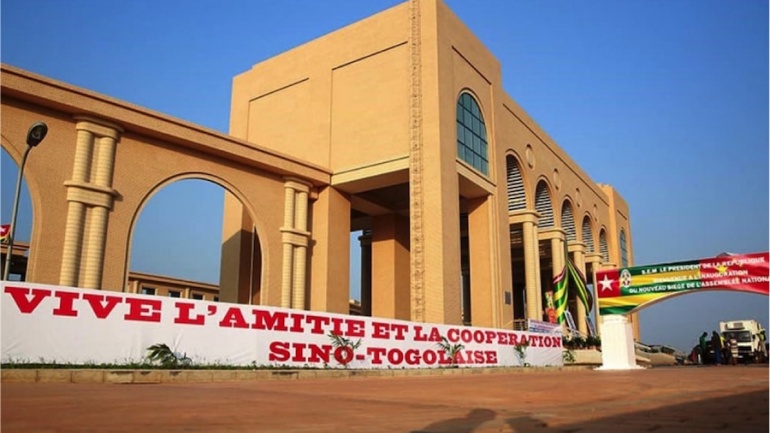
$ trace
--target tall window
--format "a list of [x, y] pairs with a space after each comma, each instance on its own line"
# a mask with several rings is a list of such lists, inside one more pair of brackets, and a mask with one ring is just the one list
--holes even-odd
[[628, 265], [628, 254], [627, 247], [626, 236], [623, 230], [621, 230], [620, 235], [620, 243], [621, 261], [622, 267], [627, 267]]
[[605, 231], [601, 229], [599, 237], [600, 247], [600, 252], [602, 256], [604, 262], [609, 262], [609, 253], [608, 246], [606, 238]]
[[468, 93], [462, 93], [458, 99], [457, 108], [457, 147], [458, 157], [469, 164], [484, 175], [488, 175], [487, 136], [484, 121], [478, 105], [474, 98]]

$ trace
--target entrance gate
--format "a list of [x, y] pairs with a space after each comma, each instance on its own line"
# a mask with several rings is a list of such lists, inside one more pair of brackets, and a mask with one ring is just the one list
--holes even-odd
[[602, 334], [603, 364], [601, 368], [611, 370], [640, 368], [636, 365], [634, 344], [630, 325], [625, 316], [669, 297], [685, 293], [708, 290], [723, 290], [755, 293], [768, 296], [768, 273], [768, 252], [741, 255], [722, 255], [712, 258], [681, 262], [603, 270], [597, 273], [597, 289], [599, 304], [599, 314], [603, 316]]

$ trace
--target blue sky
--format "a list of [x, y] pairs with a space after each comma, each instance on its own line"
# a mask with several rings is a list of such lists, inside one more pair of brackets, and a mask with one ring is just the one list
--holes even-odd
[[[768, 3], [764, 1], [667, 0], [562, 2], [558, 1], [446, 0], [448, 5], [501, 61], [504, 88], [596, 182], [613, 184], [630, 204], [635, 263], [640, 265], [710, 257], [724, 251], [744, 253], [768, 250]], [[180, 0], [115, 2], [96, 1], [4, 0], [1, 7], [0, 57], [3, 62], [222, 131], [228, 131], [231, 79], [260, 61], [399, 3], [391, 0], [185, 1]], [[158, 192], [139, 219], [132, 248], [132, 269], [218, 283], [221, 187], [200, 181], [183, 181]], [[643, 341], [670, 344], [685, 350], [691, 348], [702, 331], [716, 329], [718, 321], [753, 317], [768, 325], [768, 297], [721, 292], [685, 295], [641, 311]], [[4, 151], [2, 157], [2, 222], [9, 223], [17, 168]], [[29, 238], [30, 210], [28, 200], [22, 202], [17, 240]], [[44, 142], [30, 157], [51, 157]], [[168, 245], [168, 250], [151, 253], [153, 245]]]

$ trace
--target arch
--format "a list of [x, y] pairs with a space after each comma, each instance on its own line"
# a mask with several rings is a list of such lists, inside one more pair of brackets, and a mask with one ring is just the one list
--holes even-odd
[[[24, 220], [24, 216], [28, 198], [29, 212], [29, 230], [27, 266], [25, 275], [30, 275], [37, 261], [35, 256], [37, 240], [41, 235], [41, 226], [44, 217], [38, 213], [38, 209], [43, 209], [40, 191], [41, 187], [35, 177], [37, 171], [29, 169], [29, 160], [35, 152], [31, 151], [29, 155], [23, 176], [19, 197], [19, 207], [14, 236], [18, 239], [20, 235], [18, 228], [28, 226], [19, 222]], [[13, 161], [16, 170], [13, 183], [9, 185], [12, 192], [8, 197], [12, 200], [15, 195], [16, 181], [21, 160], [24, 152], [16, 148], [6, 136], [1, 135], [2, 150], [9, 161]], [[4, 266], [6, 257], [3, 253], [0, 257]], [[9, 212], [8, 220], [2, 222], [11, 224], [11, 217]], [[6, 209], [12, 209], [13, 201]], [[26, 144], [22, 149], [26, 150]], [[2, 157], [3, 162], [7, 159]], [[14, 240], [15, 245], [18, 240]]]
[[526, 209], [527, 205], [526, 200], [526, 190], [519, 163], [517, 158], [513, 155], [506, 155], [506, 174], [507, 188], [508, 212]]
[[577, 236], [576, 229], [573, 212], [572, 211], [572, 206], [569, 200], [565, 199], [562, 206], [561, 219], [561, 227], [566, 232], [566, 241], [577, 241]]
[[456, 113], [457, 147], [457, 156], [461, 159], [486, 176], [489, 170], [488, 146], [486, 128], [481, 110], [475, 97], [466, 89], [461, 92], [457, 100]]
[[581, 230], [582, 240], [586, 245], [587, 252], [592, 253], [595, 251], [595, 248], [593, 236], [593, 231], [591, 223], [591, 219], [589, 215], [585, 215], [583, 219]]
[[604, 262], [609, 262], [609, 252], [608, 245], [606, 237], [606, 232], [604, 228], [601, 228], [599, 235], [599, 243], [600, 253]]
[[546, 181], [544, 180], [540, 180], [537, 185], [535, 196], [536, 201], [535, 204], [535, 210], [540, 214], [540, 218], [538, 226], [542, 228], [554, 227], [554, 214], [550, 195], [550, 191]]
[[[158, 181], [143, 194], [137, 207], [133, 210], [129, 227], [124, 266], [123, 284], [124, 288], [128, 281], [128, 277], [131, 260], [131, 252], [133, 245], [135, 232], [139, 217], [151, 199], [162, 189], [174, 183], [185, 180], [203, 180], [218, 185], [238, 199], [248, 214], [254, 225], [256, 232], [257, 247], [262, 251], [268, 251], [267, 238], [259, 235], [266, 232], [265, 224], [257, 217], [258, 213], [242, 192], [231, 183], [221, 177], [201, 172], [184, 172], [168, 176]], [[262, 254], [261, 261], [261, 269], [267, 269], [269, 258], [269, 254]], [[260, 277], [260, 286], [264, 286], [264, 271]], [[260, 303], [265, 303], [261, 298]]]
[[627, 239], [626, 238], [625, 232], [622, 228], [619, 235], [619, 240], [621, 260], [621, 266], [626, 267], [629, 265], [628, 260]]

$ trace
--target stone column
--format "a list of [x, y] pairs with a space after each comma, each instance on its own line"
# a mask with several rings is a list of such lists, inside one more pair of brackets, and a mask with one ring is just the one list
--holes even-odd
[[281, 229], [283, 246], [282, 281], [281, 306], [285, 308], [290, 307], [296, 309], [306, 309], [307, 273], [307, 250], [310, 234], [307, 230], [308, 226], [308, 197], [310, 186], [303, 181], [295, 178], [285, 178], [285, 192], [284, 225]]
[[292, 286], [293, 296], [292, 307], [296, 309], [306, 309], [306, 296], [307, 286], [306, 282], [307, 268], [307, 240], [309, 236], [307, 232], [308, 189], [297, 190], [296, 197], [296, 207], [295, 228], [300, 234], [307, 233], [307, 237], [303, 238], [305, 242], [300, 242], [295, 246], [294, 269], [293, 288]]
[[[92, 209], [89, 231], [83, 288], [100, 288], [104, 263], [104, 252], [108, 218], [108, 212], [112, 206], [111, 199], [109, 203], [96, 203]], [[98, 159], [96, 163], [95, 172], [92, 182], [96, 187], [104, 189], [107, 194], [111, 186], [113, 177], [116, 140], [111, 137], [101, 137], [98, 146]]]
[[[77, 285], [85, 219], [86, 205], [80, 201], [68, 199], [68, 207], [59, 284], [65, 286], [73, 286]], [[79, 184], [86, 184], [91, 170], [91, 161], [93, 150], [93, 134], [85, 128], [83, 124], [78, 124], [76, 148], [71, 182]]]
[[[122, 129], [113, 124], [85, 116], [77, 116], [77, 144], [72, 179], [63, 183], [67, 189], [68, 210], [60, 276], [60, 285], [90, 288], [100, 288], [104, 265], [104, 253], [109, 214], [117, 193], [112, 187], [116, 146]], [[88, 244], [82, 245], [87, 232]], [[83, 281], [79, 281], [82, 274]]]
[[285, 188], [284, 207], [284, 218], [283, 227], [281, 228], [282, 234], [283, 251], [282, 270], [281, 297], [281, 302], [280, 306], [284, 308], [291, 308], [292, 295], [291, 290], [292, 286], [293, 254], [293, 247], [291, 240], [290, 232], [294, 226], [295, 202], [295, 194], [291, 185], [287, 182], [284, 187]]
[[[586, 247], [584, 243], [573, 241], [568, 241], [568, 250], [572, 255], [575, 268], [579, 270], [584, 276], [586, 275], [585, 252]], [[586, 317], [587, 319], [587, 310], [578, 296], [577, 309], [577, 315], [576, 319], [579, 332], [583, 335], [589, 335]]]
[[372, 304], [371, 306], [372, 292], [372, 238], [370, 230], [365, 230], [359, 238], [361, 249], [361, 312], [362, 316], [371, 316]]
[[516, 217], [522, 224], [522, 236], [524, 253], [525, 273], [526, 315], [527, 319], [542, 320], [542, 315], [538, 301], [542, 296], [540, 273], [539, 241], [537, 236], [539, 215], [535, 212], [529, 211], [516, 215]]

